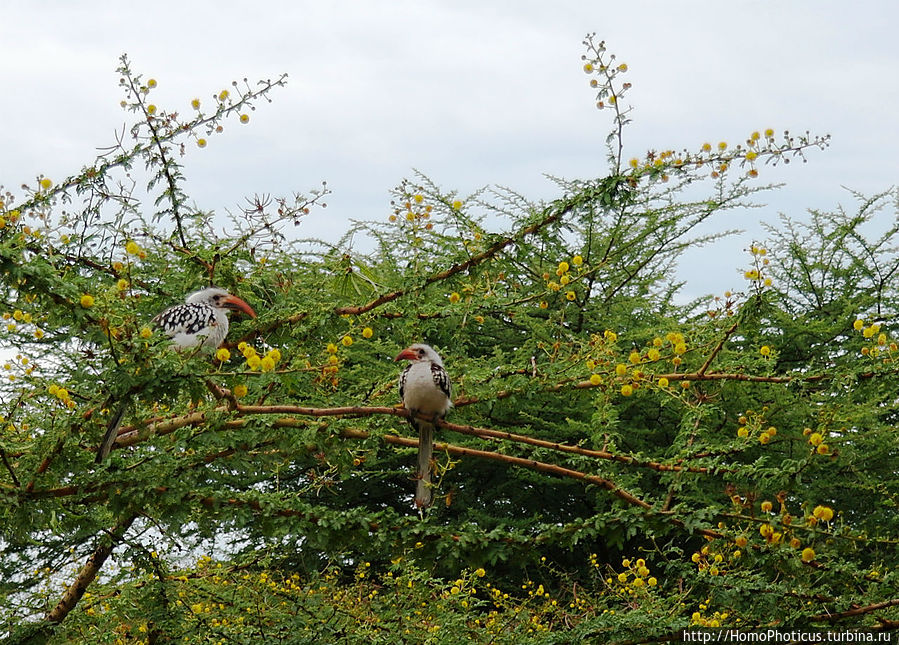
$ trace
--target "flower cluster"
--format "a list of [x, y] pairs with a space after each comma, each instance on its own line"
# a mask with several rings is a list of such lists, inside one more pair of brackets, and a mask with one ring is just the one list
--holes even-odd
[[770, 263], [766, 249], [752, 244], [749, 250], [752, 257], [752, 267], [744, 272], [744, 278], [750, 281], [756, 290], [760, 291], [762, 287], [768, 287], [772, 286], [772, 280], [767, 274], [767, 268]]
[[433, 211], [433, 206], [425, 202], [424, 196], [420, 193], [414, 193], [402, 203], [401, 208], [395, 205], [393, 213], [388, 216], [388, 220], [392, 223], [398, 222], [402, 225], [411, 226], [413, 230], [433, 230], [433, 222], [429, 221]]
[[778, 430], [776, 426], [769, 425], [765, 419], [765, 415], [768, 411], [767, 406], [763, 406], [761, 412], [756, 412], [752, 410], [748, 410], [738, 418], [738, 423], [737, 436], [743, 440], [752, 436], [757, 436], [759, 443], [764, 445], [769, 443], [777, 434]]
[[[245, 368], [250, 371], [271, 372], [282, 358], [280, 350], [273, 348], [263, 355], [259, 355], [256, 349], [245, 342], [241, 342], [237, 348], [246, 359]], [[226, 349], [220, 349], [217, 353], [217, 357], [220, 361], [224, 362], [230, 359], [230, 352]]]

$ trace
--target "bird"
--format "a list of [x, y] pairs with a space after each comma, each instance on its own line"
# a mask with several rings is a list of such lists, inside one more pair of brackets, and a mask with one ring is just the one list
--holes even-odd
[[257, 314], [244, 300], [217, 287], [209, 287], [189, 294], [184, 303], [170, 307], [153, 318], [153, 323], [171, 338], [173, 348], [180, 350], [201, 346], [206, 348], [217, 349], [225, 339], [229, 328], [228, 310], [240, 311], [255, 319]]
[[[409, 423], [418, 430], [419, 436], [415, 505], [421, 510], [431, 505], [430, 471], [430, 463], [433, 450], [435, 420], [444, 418], [452, 406], [451, 395], [451, 383], [440, 356], [433, 348], [426, 344], [414, 344], [403, 350], [394, 361], [406, 360], [410, 362], [399, 375], [399, 394], [404, 406], [410, 412]], [[417, 417], [421, 415], [431, 416], [434, 421], [427, 421]]]
[[[229, 328], [228, 311], [233, 310], [240, 311], [255, 319], [257, 314], [245, 301], [223, 289], [213, 286], [193, 292], [187, 296], [184, 303], [173, 306], [163, 311], [153, 318], [152, 322], [170, 338], [172, 348], [179, 351], [192, 348], [217, 349], [225, 339]], [[108, 456], [117, 438], [119, 426], [130, 402], [130, 397], [126, 396], [107, 424], [107, 430], [97, 452], [95, 460], [98, 465]], [[110, 407], [112, 401], [108, 401], [104, 407]]]

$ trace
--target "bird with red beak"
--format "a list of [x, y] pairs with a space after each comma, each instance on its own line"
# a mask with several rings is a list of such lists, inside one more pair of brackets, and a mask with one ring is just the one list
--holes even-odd
[[[440, 356], [434, 349], [425, 344], [415, 344], [403, 350], [394, 361], [406, 360], [410, 362], [399, 376], [399, 391], [404, 407], [410, 412], [409, 421], [419, 434], [415, 503], [420, 510], [430, 506], [432, 498], [431, 489], [430, 464], [433, 451], [435, 420], [444, 417], [452, 406], [450, 381]], [[430, 417], [430, 421], [421, 417]]]
[[[153, 318], [153, 323], [165, 333], [171, 340], [173, 348], [179, 351], [191, 348], [217, 349], [223, 342], [229, 330], [228, 311], [239, 311], [255, 319], [257, 314], [244, 300], [217, 287], [209, 287], [189, 294], [184, 303], [170, 307]], [[130, 402], [130, 396], [125, 396], [119, 402], [114, 413], [107, 424], [107, 429], [95, 459], [96, 463], [101, 463], [110, 452], [117, 438], [120, 425]], [[110, 408], [115, 397], [111, 398], [103, 407]]]

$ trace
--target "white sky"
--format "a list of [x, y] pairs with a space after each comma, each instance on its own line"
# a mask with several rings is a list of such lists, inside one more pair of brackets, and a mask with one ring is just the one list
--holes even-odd
[[248, 127], [231, 123], [202, 150], [190, 146], [184, 162], [189, 194], [202, 209], [224, 211], [256, 193], [283, 195], [315, 188], [325, 179], [333, 191], [328, 208], [306, 221], [298, 234], [335, 240], [348, 219], [383, 218], [389, 213], [389, 189], [418, 168], [443, 187], [466, 193], [487, 184], [503, 184], [535, 199], [558, 196], [542, 173], [577, 179], [604, 175], [609, 114], [597, 111], [580, 58], [584, 34], [595, 31], [628, 67], [634, 121], [626, 138], [628, 158], [651, 148], [696, 149], [703, 141], [736, 143], [764, 127], [833, 135], [829, 150], [810, 153], [809, 163], [762, 171], [760, 181], [787, 182], [787, 186], [764, 197], [767, 208], [723, 216], [718, 227], [747, 229], [747, 234], [688, 255], [681, 269], [691, 296], [742, 288], [743, 249], [761, 235], [758, 220], [774, 221], [779, 210], [799, 217], [808, 208], [830, 209], [853, 202], [841, 185], [871, 194], [897, 184], [899, 77], [899, 5], [888, 1], [693, 1], [457, 0], [238, 2], [227, 1], [79, 2], [6, 0], [0, 54], [2, 145], [0, 184], [12, 190], [42, 173], [56, 180], [79, 171], [131, 116], [119, 109], [118, 56], [127, 51], [136, 70], [159, 81], [152, 100], [163, 109], [187, 111], [194, 95], [210, 103], [212, 94], [246, 76], [251, 82], [289, 72], [289, 86], [273, 91], [273, 104], [260, 104]]

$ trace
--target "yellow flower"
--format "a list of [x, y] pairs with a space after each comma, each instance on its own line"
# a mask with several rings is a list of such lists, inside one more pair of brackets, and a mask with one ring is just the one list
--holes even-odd
[[229, 98], [230, 94], [230, 93], [227, 89], [223, 89], [219, 94], [218, 96], [218, 100], [223, 102], [227, 100]]
[[204, 148], [207, 144], [207, 142], [205, 138], [199, 138], [197, 141], [197, 146], [201, 148]]
[[572, 259], [572, 265], [580, 267], [583, 263], [583, 257], [580, 255], [575, 255]]
[[650, 361], [658, 361], [661, 356], [659, 350], [655, 348], [651, 348], [647, 353], [647, 357], [648, 357]]
[[759, 527], [759, 532], [763, 537], [767, 538], [773, 535], [773, 527], [768, 524], [764, 524]]
[[701, 149], [704, 152], [710, 152], [712, 148], [712, 147], [710, 143], [706, 143], [702, 144]]
[[373, 335], [373, 330], [369, 327], [365, 327], [362, 331], [362, 336], [367, 339], [370, 339]]
[[50, 179], [45, 177], [40, 180], [40, 187], [44, 190], [48, 190], [52, 187], [53, 183]]
[[566, 299], [570, 301], [574, 301], [576, 298], [576, 293], [573, 291], [568, 291], [566, 294]]
[[569, 271], [569, 264], [565, 261], [563, 261], [559, 263], [556, 274], [561, 276], [561, 275]]
[[820, 505], [814, 508], [813, 513], [814, 516], [823, 521], [828, 522], [833, 518], [834, 514], [833, 510], [829, 507]]
[[727, 149], [727, 147], [728, 147], [726, 142], [723, 141], [718, 143], [718, 149], [721, 151], [723, 151]]
[[152, 331], [150, 327], [146, 326], [142, 327], [139, 333], [140, 337], [144, 339], [149, 339], [152, 335]]
[[624, 583], [627, 581], [627, 573], [623, 572], [619, 574], [618, 573], [617, 579], [618, 577], [619, 582]]
[[485, 570], [483, 568], [479, 568], [475, 571], [475, 575], [478, 577], [483, 578], [486, 574]]
[[632, 351], [629, 356], [629, 360], [631, 364], [636, 364], [640, 363], [641, 359], [641, 357], [640, 353], [636, 351]]
[[627, 367], [623, 364], [617, 364], [615, 370], [616, 374], [619, 376], [624, 376], [627, 372]]
[[347, 335], [346, 335], [341, 339], [341, 343], [346, 347], [350, 347], [353, 343], [353, 340], [351, 336]]
[[216, 358], [221, 362], [225, 362], [230, 360], [231, 355], [229, 350], [225, 348], [219, 348], [216, 353]]
[[595, 386], [601, 384], [602, 380], [601, 376], [597, 374], [592, 374], [589, 380], [591, 384]]
[[745, 426], [741, 426], [738, 430], [737, 433], [738, 437], [742, 438], [746, 438], [748, 435], [748, 430]]
[[254, 371], [260, 368], [262, 359], [255, 353], [250, 356], [246, 358], [247, 364], [251, 371]]
[[128, 241], [126, 245], [126, 252], [131, 255], [138, 255], [141, 251], [140, 247], [136, 242], [132, 241]]
[[452, 292], [449, 297], [449, 301], [454, 304], [459, 302], [461, 297], [459, 293], [457, 292]]
[[261, 371], [266, 372], [272, 371], [275, 366], [275, 362], [270, 355], [267, 355], [261, 359], [260, 362]]
[[639, 165], [639, 161], [637, 158], [634, 158], [630, 159], [629, 163], [632, 168], [637, 168]]
[[864, 322], [860, 319], [856, 319], [853, 324], [853, 328], [857, 331], [861, 331], [864, 326]]
[[665, 377], [661, 377], [658, 381], [658, 385], [663, 388], [667, 388], [669, 384], [669, 380]]
[[157, 85], [157, 81], [152, 78], [147, 81], [147, 86], [150, 90], [151, 89], [155, 88]]
[[593, 65], [590, 63], [585, 63], [583, 67], [584, 72], [587, 73], [592, 73], [594, 69]]
[[626, 397], [632, 395], [633, 391], [633, 387], [628, 384], [626, 384], [621, 387], [621, 394]]
[[764, 133], [767, 138], [769, 138], [773, 137], [774, 133], [774, 130], [770, 128], [767, 128]]
[[200, 108], [201, 103], [199, 98], [193, 98], [191, 102], [191, 107], [196, 110], [199, 110]]
[[561, 276], [559, 281], [562, 286], [564, 286], [570, 283], [570, 277], [566, 274], [565, 274]]
[[764, 512], [769, 512], [772, 510], [773, 506], [772, 502], [768, 500], [766, 500], [761, 503], [761, 510]]
[[763, 345], [759, 350], [761, 355], [766, 357], [770, 355], [771, 351], [770, 347], [766, 345]]
[[233, 393], [236, 398], [241, 398], [246, 396], [248, 391], [247, 385], [242, 384], [236, 385], [233, 390]]
[[282, 357], [280, 350], [276, 348], [274, 348], [268, 352], [268, 356], [276, 363], [280, 361]]
[[331, 354], [335, 354], [338, 350], [337, 346], [333, 343], [328, 343], [327, 348], [326, 346], [326, 351]]
[[83, 294], [80, 299], [80, 303], [83, 308], [89, 308], [93, 306], [95, 301], [93, 296], [89, 294]]
[[651, 587], [656, 586], [657, 584], [657, 580], [655, 577], [651, 577], [647, 579], [647, 585]]
[[125, 279], [119, 279], [116, 284], [118, 290], [123, 291], [127, 289], [128, 289], [129, 285], [128, 281]]
[[757, 157], [757, 153], [753, 151], [748, 151], [745, 156], [746, 160], [752, 161], [756, 159]]
[[540, 309], [544, 309], [548, 308], [548, 303], [545, 301], [541, 301], [539, 305]]
[[824, 440], [822, 434], [817, 432], [813, 432], [809, 437], [809, 443], [813, 446], [817, 446], [821, 444]]
[[463, 204], [461, 200], [455, 200], [452, 202], [452, 206], [453, 210], [459, 210], [461, 209]]
[[247, 114], [241, 114], [239, 118], [240, 122], [240, 123], [245, 124], [249, 122], [249, 115]]
[[157, 109], [156, 105], [152, 104], [151, 104], [147, 106], [147, 112], [149, 115], [153, 115], [156, 113]]
[[810, 562], [815, 560], [816, 556], [815, 551], [810, 547], [806, 547], [801, 553], [801, 558], [803, 562]]
[[622, 72], [626, 72], [628, 69], [628, 67], [626, 63], [623, 63], [618, 66], [618, 71]]
[[44, 334], [43, 330], [39, 329], [37, 329], [33, 332], [34, 338], [39, 340], [43, 338]]

